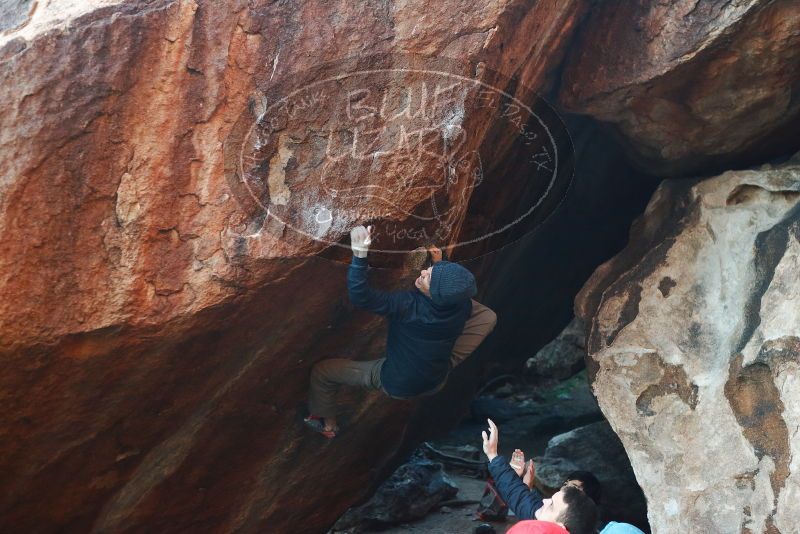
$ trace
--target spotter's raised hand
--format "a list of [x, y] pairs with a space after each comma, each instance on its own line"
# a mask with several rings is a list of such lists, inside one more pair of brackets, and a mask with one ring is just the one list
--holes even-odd
[[487, 419], [489, 425], [488, 432], [488, 436], [486, 431], [482, 431], [483, 445], [483, 450], [490, 462], [497, 456], [498, 438], [499, 431], [497, 427], [491, 419]]

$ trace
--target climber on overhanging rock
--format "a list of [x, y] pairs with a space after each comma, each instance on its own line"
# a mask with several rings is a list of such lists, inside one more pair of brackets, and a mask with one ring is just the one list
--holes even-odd
[[352, 261], [348, 271], [348, 288], [351, 301], [355, 306], [387, 317], [389, 321], [386, 357], [368, 361], [356, 361], [345, 359], [329, 359], [318, 362], [312, 369], [309, 399], [309, 415], [304, 421], [312, 428], [330, 439], [337, 434], [335, 394], [340, 385], [357, 386], [370, 390], [380, 390], [395, 399], [406, 399], [433, 394], [443, 387], [452, 368], [472, 353], [496, 325], [496, 316], [493, 311], [471, 299], [477, 292], [474, 276], [461, 265], [443, 260], [439, 249], [431, 248], [433, 265], [421, 271], [415, 282], [415, 290], [385, 292], [369, 287], [367, 280], [367, 255], [371, 240], [371, 229], [358, 226], [351, 231]]

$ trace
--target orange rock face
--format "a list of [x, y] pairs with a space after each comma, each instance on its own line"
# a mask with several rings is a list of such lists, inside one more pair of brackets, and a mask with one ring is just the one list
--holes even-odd
[[800, 36], [796, 30], [800, 21], [798, 3], [793, 0], [728, 2], [713, 0], [672, 0], [657, 2], [638, 0], [600, 5], [592, 14], [566, 65], [559, 100], [570, 111], [588, 114], [613, 125], [630, 146], [629, 154], [648, 172], [666, 176], [725, 170], [734, 166], [747, 165], [795, 151], [800, 145], [795, 125], [800, 109], [797, 72], [800, 68]]
[[[499, 72], [515, 80], [499, 88], [528, 99], [521, 87], [544, 91], [585, 8], [582, 0], [559, 3], [494, 1], [487, 3], [369, 2], [357, 9], [348, 2], [102, 2], [71, 4], [56, 14], [46, 6], [26, 5], [0, 37], [0, 264], [0, 394], [4, 408], [0, 421], [0, 531], [176, 531], [311, 532], [324, 530], [348, 506], [366, 494], [397, 453], [415, 438], [406, 425], [417, 404], [356, 395], [343, 398], [353, 431], [328, 444], [308, 435], [295, 423], [295, 410], [305, 399], [309, 367], [316, 361], [329, 356], [379, 357], [384, 339], [379, 319], [353, 312], [346, 303], [345, 265], [338, 261], [349, 252], [330, 244], [342, 242], [350, 226], [368, 219], [401, 223], [426, 215], [428, 196], [396, 188], [379, 210], [356, 195], [337, 206], [344, 214], [314, 237], [295, 231], [311, 219], [321, 224], [320, 210], [304, 213], [315, 191], [387, 185], [384, 172], [403, 167], [333, 167], [318, 175], [312, 158], [299, 157], [315, 140], [301, 136], [308, 121], [294, 120], [274, 130], [264, 151], [245, 132], [271, 103], [258, 100], [274, 84], [309, 83], [324, 76], [320, 66], [338, 58], [398, 54], [450, 57], [466, 67], [462, 75]], [[487, 181], [478, 223], [466, 217], [475, 201], [467, 181], [437, 182], [432, 158], [410, 173], [433, 181], [426, 184], [448, 208], [449, 244], [485, 231], [527, 192], [525, 183]], [[467, 148], [492, 145], [498, 158], [511, 151], [508, 131], [495, 129], [492, 114], [467, 110], [452, 123], [473, 135]], [[263, 206], [287, 210], [282, 223], [264, 215]], [[384, 286], [399, 283], [398, 270], [382, 273]], [[260, 167], [267, 178], [254, 188], [248, 180]]]

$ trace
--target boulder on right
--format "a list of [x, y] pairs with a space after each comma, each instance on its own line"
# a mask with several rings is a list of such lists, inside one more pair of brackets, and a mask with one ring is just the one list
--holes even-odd
[[795, 533], [800, 520], [800, 337], [800, 154], [778, 167], [766, 165], [756, 170], [730, 171], [705, 181], [665, 181], [656, 192], [642, 217], [633, 226], [629, 246], [595, 272], [576, 299], [576, 313], [586, 321], [589, 376], [601, 409], [625, 447], [640, 486], [647, 497], [649, 522], [654, 532], [706, 532]]

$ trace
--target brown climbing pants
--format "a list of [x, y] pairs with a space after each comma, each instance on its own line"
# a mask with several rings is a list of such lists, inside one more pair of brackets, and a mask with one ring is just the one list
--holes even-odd
[[496, 312], [472, 299], [472, 312], [466, 323], [461, 335], [457, 339], [454, 345], [451, 356], [451, 367], [454, 368], [465, 360], [481, 343], [495, 327], [497, 319]]
[[[309, 399], [309, 409], [311, 414], [323, 417], [335, 417], [336, 412], [335, 395], [341, 385], [360, 387], [369, 390], [383, 390], [380, 375], [385, 358], [366, 361], [358, 361], [338, 358], [319, 361], [312, 369]], [[492, 310], [472, 299], [472, 312], [453, 348], [451, 359], [451, 367], [453, 368], [463, 362], [480, 344], [493, 329], [496, 323], [496, 315]], [[442, 383], [432, 390], [424, 393], [419, 396], [430, 395], [440, 390], [446, 383], [446, 378]]]

